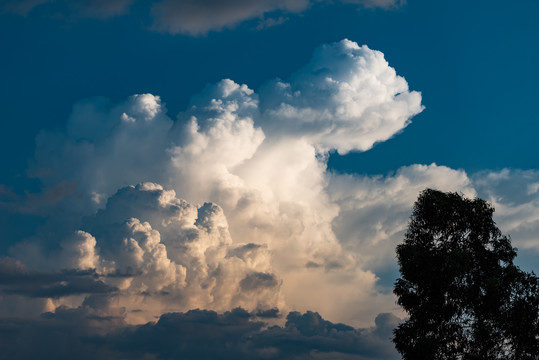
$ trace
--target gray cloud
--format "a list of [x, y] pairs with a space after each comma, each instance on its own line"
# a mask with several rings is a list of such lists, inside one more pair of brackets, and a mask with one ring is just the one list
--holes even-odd
[[[151, 15], [153, 23], [151, 27], [153, 30], [175, 34], [181, 33], [196, 36], [233, 27], [243, 22], [253, 19], [259, 19], [257, 29], [274, 26], [282, 23], [287, 20], [286, 15], [304, 12], [314, 5], [321, 3], [334, 6], [335, 1], [327, 0], [175, 0], [154, 0], [147, 1], [145, 10]], [[56, 0], [5, 0], [0, 6], [0, 10], [4, 12], [11, 12], [23, 15], [46, 8], [60, 18], [71, 17], [88, 17], [104, 19], [126, 14], [135, 0], [78, 0], [74, 1]], [[398, 6], [405, 1], [399, 0], [340, 0], [336, 2], [355, 5], [359, 7], [372, 8], [378, 7], [386, 9]]]
[[32, 192], [26, 192], [22, 195], [16, 193], [7, 187], [0, 184], [0, 207], [7, 209], [13, 212], [24, 214], [42, 215], [46, 214], [48, 210], [56, 205], [66, 197], [75, 192], [77, 185], [73, 182], [63, 181], [55, 185], [40, 192], [30, 193]]
[[11, 12], [22, 15], [25, 15], [38, 5], [50, 2], [52, 0], [5, 0], [0, 4], [0, 8], [2, 12]]
[[279, 282], [275, 275], [271, 274], [258, 272], [254, 272], [245, 276], [240, 282], [240, 286], [243, 291], [257, 291], [261, 289], [268, 288], [275, 288], [279, 286]]
[[390, 266], [396, 266], [395, 259], [395, 248], [402, 240], [406, 229], [413, 204], [421, 191], [428, 187], [437, 188], [444, 191], [454, 191], [463, 192], [468, 196], [476, 196], [472, 181], [465, 172], [434, 164], [428, 165], [416, 165], [399, 168], [395, 173], [384, 176], [344, 175], [332, 174], [328, 191], [332, 200], [339, 204], [340, 211], [338, 216], [334, 218], [332, 225], [337, 236], [346, 250], [358, 254], [359, 261], [366, 267], [377, 272]]
[[[259, 22], [257, 29], [278, 25], [286, 20], [282, 15], [300, 13], [317, 4], [324, 3], [328, 5], [334, 5], [335, 1], [327, 0], [229, 0], [225, 1], [213, 0], [163, 0], [154, 4], [152, 8], [152, 14], [154, 18], [154, 29], [160, 31], [166, 31], [174, 34], [179, 33], [189, 34], [194, 36], [204, 34], [210, 31], [217, 31], [235, 26], [247, 20], [258, 18]], [[373, 8], [378, 7], [387, 9], [401, 5], [405, 1], [395, 0], [340, 0], [341, 3], [356, 5], [360, 7]]]
[[407, 0], [340, 0], [341, 2], [346, 3], [359, 5], [368, 8], [374, 8], [378, 7], [387, 9], [390, 8], [401, 6], [405, 4]]
[[72, 2], [72, 6], [75, 6], [80, 14], [87, 17], [107, 18], [127, 13], [129, 8], [135, 0], [80, 0]]
[[169, 0], [163, 0], [153, 5], [152, 10], [152, 14], [154, 18], [154, 29], [174, 33], [184, 33], [192, 35], [199, 35], [204, 34], [211, 30], [218, 31], [224, 28], [233, 26], [244, 21], [254, 18], [261, 18], [266, 14], [279, 10], [284, 12], [295, 13], [306, 10], [310, 6], [311, 0], [233, 0], [229, 1], [209, 0], [185, 0], [181, 1]]
[[57, 273], [48, 273], [28, 270], [23, 264], [14, 259], [8, 258], [0, 258], [0, 293], [7, 295], [20, 295], [35, 298], [57, 298], [74, 295], [95, 294], [103, 294], [116, 292], [118, 289], [103, 282], [94, 271], [65, 270]]
[[511, 235], [514, 245], [523, 251], [536, 255], [539, 250], [539, 170], [532, 170], [505, 169], [492, 172], [484, 171], [473, 175], [472, 178], [477, 189], [479, 196], [491, 202], [495, 208], [494, 219], [503, 232]]
[[[316, 312], [303, 313], [295, 312], [288, 313], [285, 326], [273, 326], [265, 329], [264, 324], [243, 310], [237, 309], [219, 315], [213, 312], [197, 310], [182, 314], [166, 314], [154, 325], [146, 325], [139, 327], [132, 333], [124, 333], [123, 348], [133, 350], [131, 343], [139, 343], [138, 350], [147, 349], [163, 358], [208, 359], [216, 358], [231, 359], [247, 359], [258, 358], [281, 359], [343, 358], [358, 359], [398, 359], [397, 354], [389, 340], [392, 330], [400, 320], [391, 314], [378, 315], [375, 328], [355, 329], [347, 325], [333, 323], [324, 319]], [[158, 334], [166, 334], [164, 338], [157, 339]], [[202, 343], [205, 349], [201, 350]]]
[[[53, 313], [48, 313], [38, 320], [0, 320], [0, 343], [3, 353], [11, 359], [39, 358], [44, 359], [102, 358], [131, 359], [251, 359], [256, 358], [279, 359], [380, 359], [399, 359], [389, 340], [391, 330], [400, 319], [388, 314], [379, 314], [374, 328], [356, 329], [346, 325], [329, 322], [314, 312], [299, 313], [294, 311], [288, 315], [285, 326], [268, 326], [254, 315], [240, 308], [221, 313], [205, 310], [192, 310], [185, 313], [164, 313], [157, 322], [136, 326], [129, 326], [121, 321], [121, 316], [114, 318], [104, 318], [97, 316], [89, 303], [77, 309], [60, 309]], [[20, 346], [31, 341], [32, 346]]]
[[127, 13], [134, 0], [75, 0], [71, 1], [61, 0], [4, 0], [0, 5], [0, 11], [5, 12], [10, 12], [22, 15], [26, 15], [33, 11], [38, 11], [44, 8], [60, 17], [87, 17], [104, 19]]

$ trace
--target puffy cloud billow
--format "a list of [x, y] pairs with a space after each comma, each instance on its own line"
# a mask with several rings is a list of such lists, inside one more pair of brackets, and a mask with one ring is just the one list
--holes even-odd
[[[14, 252], [28, 263], [35, 264], [50, 263], [50, 270], [66, 275], [51, 278], [65, 283], [69, 279], [64, 268], [76, 273], [90, 271], [95, 280], [88, 284], [87, 295], [96, 291], [110, 292], [110, 297], [128, 312], [125, 320], [129, 322], [147, 321], [164, 312], [201, 308], [219, 310], [242, 307], [251, 311], [261, 311], [283, 307], [280, 289], [281, 280], [272, 271], [267, 245], [243, 244], [232, 244], [227, 221], [220, 207], [209, 202], [198, 207], [176, 197], [174, 190], [165, 190], [159, 185], [151, 183], [142, 183], [138, 185], [119, 189], [96, 214], [85, 219], [81, 228], [59, 243], [58, 248], [45, 253], [36, 253], [22, 244], [14, 248]], [[85, 294], [84, 285], [73, 288], [68, 284], [59, 287], [47, 286], [41, 291], [39, 287], [28, 293], [9, 288], [6, 294], [12, 293], [36, 297], [57, 299], [57, 306], [64, 305], [60, 299], [70, 295]], [[78, 299], [69, 299], [70, 304]]]
[[382, 53], [348, 40], [344, 40], [338, 43], [324, 45], [317, 50], [309, 63], [302, 69], [294, 74], [288, 82], [278, 80], [271, 83], [262, 93], [268, 119], [267, 127], [282, 134], [284, 126], [286, 134], [305, 137], [321, 151], [335, 149], [343, 155], [354, 149], [364, 151], [371, 148], [375, 142], [385, 141], [407, 126], [411, 118], [423, 110], [420, 93], [408, 90], [408, 85], [404, 78], [397, 76], [395, 70], [386, 62]]
[[[381, 53], [347, 40], [317, 48], [310, 62], [287, 79], [268, 81], [258, 92], [228, 79], [208, 86], [192, 98], [190, 105], [172, 121], [160, 96], [140, 93], [116, 104], [100, 97], [77, 102], [63, 132], [42, 132], [36, 139], [36, 153], [29, 170], [41, 183], [44, 191], [27, 199], [11, 197], [1, 205], [15, 212], [37, 214], [43, 219], [34, 236], [20, 240], [9, 249], [9, 257], [0, 260], [0, 315], [19, 318], [11, 322], [2, 319], [1, 327], [13, 338], [35, 337], [42, 330], [70, 331], [75, 352], [87, 348], [86, 354], [132, 359], [131, 344], [148, 358], [196, 358], [192, 344], [211, 343], [206, 358], [225, 341], [230, 341], [230, 357], [241, 359], [255, 353], [268, 358], [312, 358], [389, 359], [395, 355], [388, 340], [398, 316], [403, 317], [390, 290], [395, 274], [394, 248], [401, 240], [416, 196], [426, 187], [486, 196], [501, 210], [497, 214], [501, 228], [518, 234], [517, 245], [535, 249], [532, 233], [537, 227], [538, 173], [510, 171], [469, 174], [435, 164], [407, 166], [385, 176], [344, 175], [327, 171], [328, 152], [365, 151], [401, 132], [422, 109], [420, 92], [410, 91], [404, 78], [397, 75]], [[361, 331], [335, 322], [368, 328], [379, 313], [375, 328]], [[518, 179], [519, 187], [510, 192], [505, 184]], [[55, 346], [44, 341], [42, 349]]]

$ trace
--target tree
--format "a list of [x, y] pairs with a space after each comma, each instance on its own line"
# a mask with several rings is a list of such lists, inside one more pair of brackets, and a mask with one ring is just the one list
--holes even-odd
[[401, 276], [395, 283], [394, 292], [397, 296], [397, 302], [409, 314], [409, 318], [395, 329], [393, 341], [404, 359], [418, 360], [423, 359], [539, 359], [539, 281], [534, 273], [526, 273], [512, 263], [517, 251], [511, 245], [510, 238], [501, 234], [492, 218], [494, 208], [482, 199], [468, 199], [456, 193], [446, 193], [426, 188], [420, 195], [415, 204], [405, 239], [396, 249]]

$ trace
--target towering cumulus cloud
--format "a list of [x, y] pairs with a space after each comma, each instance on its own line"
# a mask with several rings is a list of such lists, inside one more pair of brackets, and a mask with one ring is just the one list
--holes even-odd
[[[408, 91], [407, 82], [389, 66], [381, 53], [347, 40], [319, 47], [310, 62], [287, 80], [270, 81], [259, 94], [228, 79], [209, 86], [193, 98], [188, 109], [180, 114], [177, 122], [170, 121], [160, 97], [149, 94], [135, 95], [120, 104], [112, 104], [104, 99], [89, 99], [75, 105], [65, 133], [42, 133], [37, 140], [36, 158], [32, 171], [40, 175], [43, 183], [51, 188], [62, 181], [76, 185], [74, 192], [58, 202], [57, 211], [49, 217], [49, 225], [63, 228], [66, 240], [62, 240], [64, 252], [79, 252], [84, 255], [77, 263], [94, 265], [100, 274], [125, 273], [124, 283], [116, 284], [123, 307], [139, 311], [138, 296], [149, 304], [145, 311], [184, 310], [197, 307], [218, 310], [241, 306], [249, 310], [277, 307], [301, 310], [315, 309], [336, 320], [358, 323], [366, 322], [370, 296], [380, 297], [389, 312], [396, 310], [392, 298], [376, 292], [376, 276], [370, 269], [358, 266], [356, 253], [344, 251], [334, 229], [340, 209], [340, 204], [329, 196], [330, 179], [326, 171], [327, 151], [335, 149], [342, 153], [354, 150], [365, 150], [401, 131], [422, 108], [420, 93]], [[14, 246], [13, 255], [32, 264], [46, 263], [46, 259], [36, 259], [36, 245]], [[41, 246], [49, 248], [52, 240], [40, 238]], [[69, 236], [72, 227], [84, 232]], [[320, 294], [337, 294], [343, 295], [330, 299]], [[81, 242], [75, 250], [68, 240]]]
[[[77, 102], [63, 132], [41, 132], [36, 141], [36, 154], [29, 171], [41, 180], [44, 194], [55, 193], [53, 202], [48, 198], [23, 209], [45, 217], [36, 234], [10, 247], [10, 258], [0, 259], [1, 316], [27, 316], [27, 325], [38, 331], [65, 326], [70, 329], [71, 343], [84, 343], [88, 354], [106, 356], [119, 353], [131, 358], [127, 344], [137, 343], [146, 353], [166, 357], [192, 357], [191, 342], [230, 341], [231, 357], [247, 359], [250, 352], [269, 358], [285, 358], [288, 350], [298, 358], [323, 354], [344, 358], [393, 357], [395, 353], [386, 350], [388, 337], [400, 314], [387, 285], [395, 268], [393, 251], [406, 226], [411, 205], [422, 188], [433, 187], [472, 195], [509, 175], [504, 172], [470, 179], [464, 172], [437, 165], [411, 165], [385, 177], [332, 174], [325, 169], [329, 151], [365, 151], [403, 130], [422, 109], [420, 92], [410, 91], [406, 82], [385, 60], [383, 54], [347, 40], [318, 47], [309, 63], [288, 79], [268, 81], [258, 93], [227, 78], [202, 90], [175, 121], [171, 120], [160, 97], [152, 94], [138, 94], [116, 104], [100, 97]], [[37, 337], [24, 326], [12, 328], [4, 321], [0, 325], [12, 338]], [[510, 222], [512, 212], [521, 212], [534, 203], [502, 206], [505, 221]], [[522, 173], [530, 194], [537, 194], [537, 173]], [[182, 334], [185, 343], [174, 343], [174, 334]], [[361, 331], [335, 321], [366, 327]], [[216, 338], [204, 339], [201, 333], [211, 333]], [[171, 330], [171, 339], [158, 335]], [[157, 343], [143, 343], [159, 336]], [[281, 326], [265, 328], [267, 322]], [[231, 340], [229, 330], [238, 336]]]

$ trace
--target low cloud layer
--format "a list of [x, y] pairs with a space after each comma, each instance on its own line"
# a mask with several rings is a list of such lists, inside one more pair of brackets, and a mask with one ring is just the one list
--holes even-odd
[[[175, 34], [181, 33], [196, 36], [233, 27], [243, 22], [253, 19], [259, 19], [258, 29], [271, 26], [277, 25], [285, 21], [287, 15], [302, 13], [316, 4], [325, 3], [333, 6], [333, 1], [317, 0], [229, 0], [225, 1], [215, 0], [155, 0], [146, 3], [145, 9], [151, 16], [153, 30]], [[0, 6], [1, 11], [25, 15], [41, 9], [55, 13], [57, 17], [86, 17], [106, 19], [128, 13], [135, 0], [87, 0], [65, 1], [39, 0], [6, 0]], [[353, 4], [361, 8], [382, 8], [386, 9], [398, 6], [402, 3], [398, 0], [340, 0], [346, 4]]]
[[[401, 320], [390, 314], [379, 314], [374, 327], [359, 329], [325, 320], [318, 313], [310, 312], [289, 312], [284, 326], [269, 326], [255, 315], [239, 308], [222, 313], [204, 310], [194, 310], [184, 313], [168, 313], [161, 316], [157, 322], [136, 326], [127, 326], [117, 319], [114, 332], [102, 333], [102, 328], [110, 328], [111, 319], [99, 318], [89, 304], [75, 310], [62, 309], [54, 313], [46, 313], [40, 320], [0, 320], [0, 330], [3, 335], [0, 339], [3, 354], [12, 359], [25, 359], [38, 357], [42, 359], [87, 359], [106, 358], [129, 359], [218, 359], [335, 359], [398, 359], [396, 351], [386, 343], [393, 327]], [[33, 346], [21, 348], [17, 345], [22, 342], [31, 342]]]

